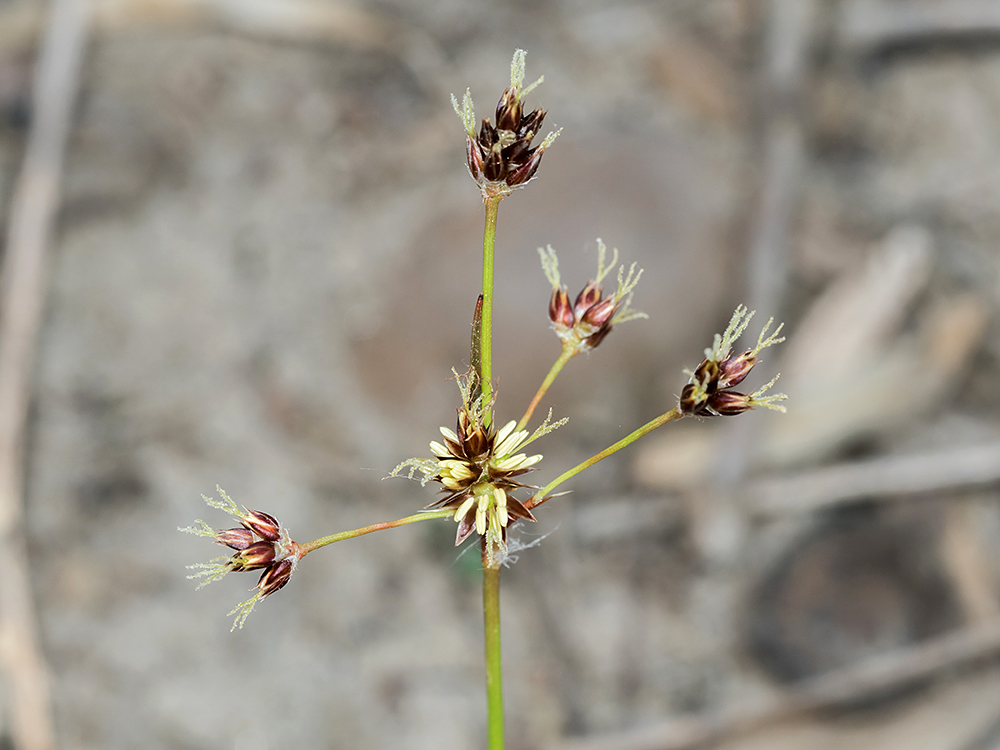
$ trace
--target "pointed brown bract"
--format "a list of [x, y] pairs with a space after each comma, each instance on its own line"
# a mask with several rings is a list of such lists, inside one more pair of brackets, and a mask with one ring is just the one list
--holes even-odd
[[230, 567], [235, 572], [253, 570], [268, 567], [274, 562], [277, 554], [275, 542], [263, 540], [254, 543], [245, 549], [238, 552], [230, 558]]
[[581, 326], [589, 327], [595, 334], [600, 328], [611, 328], [611, 321], [618, 307], [618, 302], [612, 297], [595, 303], [585, 311], [580, 320]]
[[558, 326], [562, 329], [572, 329], [575, 323], [575, 319], [573, 306], [570, 305], [566, 287], [559, 287], [554, 290], [550, 300], [549, 313], [549, 317], [554, 326]]
[[519, 501], [511, 497], [507, 497], [507, 510], [509, 515], [517, 519], [523, 519], [535, 522], [535, 518], [528, 508]]
[[751, 350], [747, 350], [738, 356], [730, 358], [719, 364], [719, 378], [718, 383], [720, 388], [729, 388], [740, 384], [758, 362], [757, 356], [751, 354]]
[[235, 550], [244, 550], [256, 541], [256, 536], [251, 530], [244, 528], [235, 528], [217, 532], [215, 536], [215, 541], [220, 544], [227, 546]]
[[285, 559], [264, 571], [259, 580], [257, 586], [259, 590], [261, 599], [265, 598], [283, 587], [288, 583], [294, 569], [295, 563], [292, 559]]
[[244, 512], [242, 520], [245, 527], [268, 541], [277, 541], [280, 536], [280, 524], [272, 515], [259, 511], [252, 511], [248, 510]]
[[574, 303], [573, 309], [574, 315], [577, 319], [581, 319], [590, 308], [600, 302], [603, 294], [603, 291], [598, 281], [591, 280], [578, 295]]
[[705, 407], [709, 412], [722, 416], [734, 416], [743, 413], [752, 409], [753, 407], [750, 396], [734, 391], [719, 391], [708, 397]]

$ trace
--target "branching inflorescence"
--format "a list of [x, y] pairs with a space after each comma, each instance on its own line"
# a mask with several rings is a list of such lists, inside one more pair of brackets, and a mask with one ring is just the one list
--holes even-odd
[[[598, 238], [598, 271], [571, 303], [568, 288], [562, 284], [558, 260], [551, 246], [539, 249], [543, 270], [552, 288], [546, 312], [562, 349], [520, 420], [501, 423], [495, 418], [496, 397], [492, 382], [492, 331], [493, 260], [498, 202], [535, 178], [542, 156], [561, 131], [552, 132], [537, 146], [531, 146], [547, 113], [539, 108], [524, 114], [524, 97], [543, 80], [524, 87], [525, 53], [518, 49], [512, 60], [510, 84], [497, 104], [494, 124], [484, 118], [478, 132], [471, 95], [467, 90], [461, 104], [451, 97], [467, 134], [466, 154], [469, 171], [480, 189], [486, 211], [483, 251], [483, 286], [476, 302], [469, 372], [456, 376], [461, 397], [454, 429], [440, 427], [441, 438], [429, 442], [431, 458], [411, 458], [399, 464], [390, 474], [440, 484], [441, 496], [415, 514], [298, 544], [272, 515], [239, 507], [219, 488], [220, 500], [203, 498], [211, 506], [236, 517], [240, 526], [217, 531], [202, 520], [182, 531], [210, 538], [233, 553], [191, 567], [203, 586], [234, 572], [262, 570], [252, 597], [235, 608], [233, 628], [242, 627], [255, 605], [287, 584], [299, 561], [309, 552], [346, 539], [417, 522], [448, 518], [457, 524], [455, 545], [476, 538], [482, 554], [489, 748], [495, 750], [503, 748], [503, 710], [500, 661], [499, 571], [507, 556], [509, 529], [520, 521], [535, 521], [534, 510], [554, 497], [555, 488], [662, 425], [686, 417], [734, 416], [758, 407], [784, 412], [785, 394], [765, 394], [777, 378], [750, 394], [735, 391], [758, 363], [761, 351], [782, 341], [780, 324], [770, 335], [771, 319], [763, 328], [754, 347], [733, 355], [734, 346], [754, 314], [738, 306], [723, 334], [716, 335], [703, 360], [689, 375], [676, 405], [594, 456], [567, 470], [543, 487], [523, 483], [525, 476], [538, 470], [543, 456], [524, 449], [568, 421], [553, 421], [551, 412], [533, 432], [527, 428], [534, 411], [564, 366], [577, 355], [600, 346], [615, 325], [648, 316], [631, 308], [634, 291], [643, 273], [634, 263], [618, 265], [619, 250], [614, 249], [609, 263], [606, 245]], [[617, 267], [616, 288], [606, 296], [602, 283]]]

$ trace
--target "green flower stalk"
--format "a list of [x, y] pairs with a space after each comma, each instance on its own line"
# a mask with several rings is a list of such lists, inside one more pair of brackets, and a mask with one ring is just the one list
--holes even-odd
[[601, 283], [616, 267], [619, 255], [616, 247], [610, 264], [606, 263], [607, 249], [601, 238], [597, 238], [598, 254], [598, 271], [571, 304], [567, 286], [562, 286], [557, 255], [551, 246], [538, 249], [543, 270], [553, 289], [547, 313], [552, 327], [562, 345], [562, 350], [528, 407], [518, 425], [519, 429], [526, 426], [538, 404], [567, 362], [577, 355], [597, 347], [606, 337], [615, 325], [637, 319], [648, 318], [646, 314], [631, 308], [633, 292], [643, 274], [642, 268], [636, 271], [637, 263], [632, 263], [627, 272], [623, 263], [618, 269], [616, 291], [606, 298]]

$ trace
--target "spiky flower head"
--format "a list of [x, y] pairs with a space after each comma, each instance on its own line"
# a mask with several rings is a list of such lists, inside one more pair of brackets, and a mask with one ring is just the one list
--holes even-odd
[[479, 186], [484, 198], [509, 195], [513, 190], [524, 185], [535, 176], [543, 154], [562, 130], [550, 132], [537, 147], [531, 145], [540, 129], [546, 113], [544, 109], [538, 108], [525, 115], [523, 102], [524, 96], [544, 81], [542, 76], [529, 86], [524, 86], [526, 51], [518, 49], [514, 54], [511, 66], [510, 86], [505, 90], [496, 107], [495, 123], [491, 124], [488, 118], [483, 119], [477, 136], [475, 113], [470, 91], [466, 91], [461, 104], [452, 94], [453, 107], [463, 122], [467, 135], [467, 162], [470, 173]]
[[764, 395], [778, 379], [777, 375], [767, 384], [751, 394], [746, 394], [732, 390], [744, 380], [759, 360], [758, 354], [766, 348], [784, 341], [779, 335], [783, 327], [782, 323], [768, 336], [774, 318], [768, 320], [760, 333], [756, 346], [737, 355], [732, 355], [733, 345], [747, 327], [754, 313], [742, 305], [737, 307], [724, 333], [715, 335], [713, 346], [705, 350], [705, 359], [694, 371], [686, 370], [690, 380], [682, 390], [679, 400], [679, 410], [686, 415], [709, 416], [733, 416], [758, 407], [762, 407], [784, 412], [786, 408], [779, 403], [787, 399], [785, 394]]
[[553, 289], [549, 305], [548, 314], [554, 331], [566, 347], [577, 353], [589, 350], [600, 344], [616, 324], [649, 316], [631, 308], [633, 291], [642, 275], [642, 269], [636, 270], [636, 263], [631, 264], [626, 274], [624, 263], [618, 267], [616, 292], [608, 297], [603, 296], [602, 282], [618, 263], [618, 249], [614, 248], [611, 263], [606, 263], [607, 249], [602, 240], [598, 238], [598, 268], [596, 276], [583, 289], [571, 305], [567, 287], [562, 285], [558, 265], [558, 260], [553, 247], [539, 248], [543, 270]]
[[421, 474], [421, 485], [433, 480], [442, 486], [442, 497], [425, 507], [453, 509], [457, 528], [455, 545], [459, 545], [475, 532], [481, 537], [491, 561], [499, 561], [507, 552], [507, 527], [517, 519], [536, 520], [531, 512], [510, 493], [529, 486], [516, 479], [535, 469], [543, 455], [521, 452], [527, 445], [565, 423], [565, 419], [552, 423], [551, 415], [532, 433], [517, 429], [513, 420], [498, 429], [486, 420], [492, 404], [484, 405], [482, 395], [476, 396], [475, 373], [464, 376], [457, 376], [462, 396], [455, 429], [440, 427], [442, 439], [429, 442], [432, 459], [410, 459], [397, 466], [390, 475], [397, 476], [404, 471], [411, 480], [417, 472]]
[[237, 518], [241, 526], [217, 531], [199, 518], [192, 527], [179, 528], [180, 531], [208, 538], [235, 551], [230, 557], [222, 556], [206, 562], [189, 565], [189, 569], [199, 571], [187, 577], [191, 579], [202, 579], [197, 588], [200, 589], [232, 572], [262, 570], [253, 595], [228, 613], [235, 618], [232, 629], [241, 628], [257, 603], [287, 584], [298, 562], [304, 554], [297, 543], [291, 540], [287, 530], [270, 514], [238, 506], [221, 488], [217, 486], [221, 501], [202, 495], [206, 503]]

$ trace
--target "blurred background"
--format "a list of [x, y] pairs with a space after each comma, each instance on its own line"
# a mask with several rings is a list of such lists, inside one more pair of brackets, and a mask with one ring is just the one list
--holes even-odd
[[[754, 373], [754, 389], [780, 370], [789, 412], [673, 424], [572, 481], [572, 494], [545, 505], [504, 578], [502, 609], [509, 745], [512, 750], [661, 750], [684, 747], [989, 750], [1000, 746], [1000, 201], [1000, 8], [994, 0], [554, 0], [475, 3], [458, 0], [90, 0], [90, 20], [74, 20], [83, 51], [60, 95], [71, 103], [58, 211], [51, 224], [23, 450], [26, 557], [43, 667], [16, 657], [26, 642], [6, 636], [0, 694], [0, 737], [18, 750], [16, 684], [48, 671], [58, 748], [449, 750], [484, 746], [485, 714], [478, 556], [454, 549], [452, 523], [420, 524], [336, 545], [308, 557], [288, 587], [258, 607], [243, 630], [230, 635], [228, 613], [255, 580], [238, 574], [197, 593], [183, 566], [215, 555], [207, 541], [175, 532], [196, 518], [227, 524], [199, 498], [220, 485], [239, 503], [277, 515], [299, 541], [412, 513], [437, 497], [433, 488], [385, 476], [403, 458], [422, 455], [459, 402], [450, 368], [464, 369], [479, 275], [483, 205], [464, 165], [464, 133], [448, 99], [470, 87], [480, 117], [492, 113], [517, 46], [528, 50], [527, 81], [546, 76], [527, 104], [548, 109], [547, 126], [564, 128], [532, 184], [503, 202], [499, 214], [495, 364], [501, 418], [517, 418], [560, 350], [546, 318], [549, 291], [535, 248], [552, 243], [572, 294], [595, 273], [597, 236], [645, 269], [634, 303], [651, 317], [617, 328], [595, 352], [572, 361], [541, 404], [570, 423], [542, 443], [541, 484], [671, 407], [691, 368], [740, 302], [758, 310], [750, 335], [773, 314], [789, 337]], [[42, 127], [32, 97], [48, 2], [0, 0], [0, 227], [11, 240], [28, 141]]]

